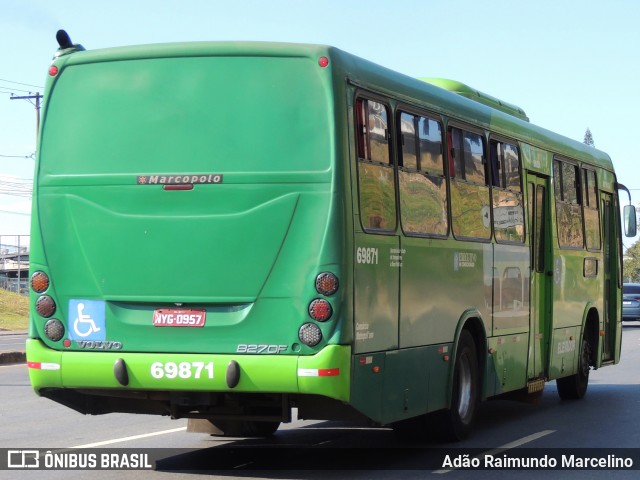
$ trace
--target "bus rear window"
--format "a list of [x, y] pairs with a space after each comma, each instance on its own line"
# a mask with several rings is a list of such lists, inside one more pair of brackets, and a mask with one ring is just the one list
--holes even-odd
[[310, 172], [327, 170], [333, 152], [330, 143], [329, 95], [314, 63], [305, 58], [221, 57], [199, 57], [134, 60], [75, 65], [64, 69], [53, 89], [43, 124], [42, 143], [49, 155], [42, 157], [44, 174], [107, 174], [169, 172]]

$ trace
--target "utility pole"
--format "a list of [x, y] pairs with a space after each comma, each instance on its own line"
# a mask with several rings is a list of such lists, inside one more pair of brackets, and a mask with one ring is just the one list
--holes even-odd
[[34, 105], [36, 110], [36, 144], [37, 142], [37, 138], [39, 130], [40, 118], [40, 110], [41, 100], [43, 96], [38, 91], [34, 94], [30, 94], [25, 96], [15, 96], [12, 94], [10, 98], [12, 100], [28, 100], [31, 104], [31, 100], [36, 100]]

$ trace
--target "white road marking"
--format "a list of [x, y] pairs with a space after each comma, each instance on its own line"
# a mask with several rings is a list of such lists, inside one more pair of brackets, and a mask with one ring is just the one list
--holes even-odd
[[4, 365], [0, 365], [0, 368], [4, 368], [19, 367], [27, 368], [26, 364], [23, 362], [21, 363], [15, 363]]
[[161, 435], [185, 431], [187, 427], [183, 427], [167, 430], [149, 433], [125, 437], [82, 445], [74, 446], [68, 448], [92, 448], [118, 443], [145, 438]]
[[[506, 444], [478, 455], [473, 458], [483, 458], [488, 455], [494, 455], [497, 453], [501, 453], [507, 450], [512, 449], [531, 442], [545, 436], [555, 432], [555, 430], [545, 430], [530, 435]], [[457, 468], [446, 469], [436, 470], [431, 473], [442, 474], [457, 470]]]

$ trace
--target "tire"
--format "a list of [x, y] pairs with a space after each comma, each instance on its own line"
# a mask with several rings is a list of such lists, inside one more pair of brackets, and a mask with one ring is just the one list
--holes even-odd
[[591, 347], [586, 338], [582, 338], [578, 367], [576, 374], [561, 378], [556, 380], [558, 394], [562, 400], [574, 400], [583, 398], [587, 391], [589, 376], [591, 352]]
[[210, 421], [213, 427], [211, 435], [215, 436], [230, 437], [268, 437], [274, 434], [279, 427], [280, 422], [274, 421], [257, 421], [235, 420], [218, 420], [216, 421]]
[[472, 430], [477, 411], [479, 396], [480, 377], [476, 345], [470, 332], [464, 329], [460, 336], [455, 360], [451, 402], [451, 408], [439, 413], [443, 430], [442, 432], [446, 439], [456, 441], [463, 440], [469, 436]]

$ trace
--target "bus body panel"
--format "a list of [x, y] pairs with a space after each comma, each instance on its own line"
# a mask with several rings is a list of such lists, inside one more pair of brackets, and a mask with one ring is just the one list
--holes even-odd
[[481, 316], [486, 321], [485, 330], [491, 332], [492, 275], [493, 251], [492, 245], [473, 242], [452, 242], [440, 239], [408, 238], [403, 241], [402, 255], [401, 322], [401, 348], [450, 342], [454, 337], [461, 314], [469, 308], [478, 308]]
[[[327, 266], [339, 275], [342, 254], [332, 243], [342, 239], [328, 231], [342, 232], [340, 216], [332, 195], [335, 170], [333, 149], [331, 77], [312, 58], [290, 54], [272, 58], [253, 55], [163, 56], [122, 59], [113, 51], [113, 58], [92, 54], [73, 56], [61, 69], [51, 91], [43, 123], [37, 187], [36, 219], [45, 245], [41, 256], [32, 259], [53, 277], [58, 318], [64, 323], [74, 342], [67, 349], [83, 349], [84, 340], [118, 342], [123, 351], [210, 352], [235, 353], [254, 345], [280, 346], [279, 353], [310, 352], [298, 343], [298, 331], [314, 293], [314, 277]], [[183, 309], [207, 312], [202, 328], [177, 328], [157, 321], [162, 312]], [[92, 302], [101, 302], [101, 332], [88, 335], [85, 327], [77, 327], [79, 305], [88, 306]], [[332, 337], [334, 324], [322, 325], [325, 338]], [[280, 122], [295, 118], [293, 126], [282, 130]], [[35, 329], [53, 346], [43, 333], [43, 322], [38, 322]], [[188, 190], [167, 190], [187, 185]], [[294, 86], [284, 81], [296, 77]]]
[[[32, 270], [48, 273], [52, 283], [44, 294], [31, 291], [32, 313], [27, 354], [31, 381], [37, 392], [66, 404], [80, 405], [87, 398], [102, 407], [84, 412], [129, 411], [215, 418], [229, 414], [221, 398], [241, 402], [269, 397], [284, 411], [296, 405], [310, 407], [314, 418], [339, 418], [354, 411], [377, 423], [388, 424], [451, 407], [458, 341], [464, 329], [471, 332], [476, 346], [482, 399], [576, 373], [583, 332], [594, 325], [609, 332], [607, 341], [597, 336], [597, 365], [619, 362], [620, 344], [619, 216], [612, 163], [607, 155], [517, 118], [329, 47], [254, 43], [204, 43], [123, 48], [66, 54], [54, 61], [60, 70], [47, 84], [33, 201]], [[404, 230], [399, 168], [400, 112], [417, 112], [448, 126], [470, 129], [487, 145], [497, 135], [512, 141], [519, 151], [523, 218], [510, 225], [514, 196], [504, 195], [502, 204], [493, 203], [489, 175], [482, 186], [451, 178], [452, 162], [443, 171], [437, 193], [447, 204], [436, 220], [447, 223], [446, 234], [416, 235]], [[554, 161], [559, 156], [595, 170], [608, 214], [601, 206], [602, 228], [609, 233], [599, 251], [559, 248], [556, 221]], [[375, 99], [389, 111], [387, 128], [375, 133], [389, 141], [387, 170], [359, 157], [358, 100]], [[364, 227], [375, 222], [361, 217], [379, 192], [364, 185], [377, 170], [394, 188], [383, 200], [394, 202], [395, 222], [388, 230]], [[544, 264], [536, 271], [532, 232], [536, 193], [544, 193]], [[204, 326], [163, 325], [163, 316], [184, 310], [190, 315], [207, 314]], [[322, 295], [316, 285], [319, 272], [332, 272], [340, 281], [336, 294]], [[313, 319], [310, 306], [314, 299], [326, 300], [332, 309], [328, 321]], [[125, 398], [133, 403], [136, 396], [162, 401], [130, 409], [124, 403], [100, 403], [96, 398]], [[55, 299], [55, 312], [45, 319], [35, 305], [45, 294]], [[311, 325], [321, 333], [317, 345], [304, 344], [301, 328]], [[55, 341], [46, 326], [55, 318], [63, 324], [66, 334]], [[459, 219], [469, 219], [480, 238], [462, 237]], [[500, 228], [515, 230], [515, 239], [496, 240]], [[236, 419], [252, 418], [250, 408], [233, 410]], [[99, 331], [87, 332], [88, 319], [99, 319]], [[205, 398], [195, 409], [188, 403]]]

